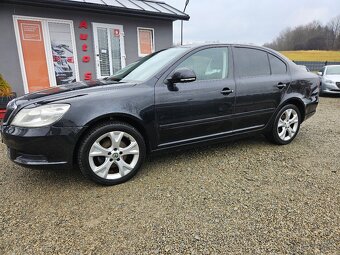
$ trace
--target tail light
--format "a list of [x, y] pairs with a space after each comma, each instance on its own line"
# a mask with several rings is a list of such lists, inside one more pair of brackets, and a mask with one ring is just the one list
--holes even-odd
[[74, 63], [74, 59], [73, 56], [71, 57], [67, 57], [67, 62], [72, 63]]
[[55, 62], [59, 62], [61, 59], [61, 57], [56, 55], [53, 55], [53, 61]]

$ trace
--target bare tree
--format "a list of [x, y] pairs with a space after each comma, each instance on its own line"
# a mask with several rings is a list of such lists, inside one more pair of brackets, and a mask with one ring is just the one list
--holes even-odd
[[337, 45], [338, 41], [340, 41], [340, 15], [339, 15], [335, 17], [327, 24], [328, 28], [332, 30], [334, 35], [332, 44], [332, 48], [335, 49], [338, 47], [336, 46], [340, 46], [340, 45]]
[[305, 25], [301, 25], [294, 28], [288, 28], [282, 31], [280, 34], [273, 42], [265, 44], [266, 47], [272, 48], [278, 50], [335, 50], [340, 49], [340, 15], [331, 20], [326, 26], [322, 24], [318, 21], [314, 21], [310, 23]]

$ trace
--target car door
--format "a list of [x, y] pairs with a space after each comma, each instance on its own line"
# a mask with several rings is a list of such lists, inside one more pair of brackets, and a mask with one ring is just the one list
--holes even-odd
[[291, 80], [286, 64], [283, 60], [268, 52], [256, 48], [244, 47], [234, 47], [233, 51], [235, 67], [236, 95], [234, 129], [235, 132], [251, 129], [257, 129], [265, 126], [268, 122], [280, 103], [281, 99], [287, 88]]
[[[164, 147], [212, 137], [218, 134], [221, 135], [232, 131], [232, 116], [234, 108], [234, 95], [235, 83], [233, 78], [230, 51], [228, 47], [212, 47], [203, 49], [195, 50], [179, 61], [169, 69], [159, 81], [155, 88], [155, 102], [156, 118], [158, 125], [158, 136], [160, 147]], [[177, 69], [188, 68], [194, 71], [197, 77], [196, 81], [183, 83], [174, 84], [175, 90], [170, 88], [164, 81], [172, 75]]]

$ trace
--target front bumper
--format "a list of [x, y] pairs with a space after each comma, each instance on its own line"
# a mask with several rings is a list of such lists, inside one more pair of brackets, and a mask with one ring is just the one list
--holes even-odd
[[340, 94], [340, 87], [338, 85], [334, 84], [322, 83], [321, 88], [321, 93], [328, 94]]
[[8, 151], [8, 155], [12, 161], [21, 165], [28, 166], [38, 166], [61, 165], [73, 165], [73, 155], [77, 140], [81, 127], [54, 127], [28, 128], [17, 127], [8, 125], [8, 126], [1, 126], [1, 133], [2, 141], [7, 145]]

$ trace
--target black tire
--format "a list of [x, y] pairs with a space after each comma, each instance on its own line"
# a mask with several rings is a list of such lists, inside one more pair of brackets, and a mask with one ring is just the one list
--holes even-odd
[[[101, 124], [91, 129], [82, 140], [80, 144], [77, 156], [78, 165], [82, 173], [86, 178], [90, 179], [95, 182], [107, 186], [120, 184], [125, 182], [129, 180], [137, 173], [145, 159], [146, 155], [146, 149], [145, 142], [142, 136], [137, 129], [127, 123], [114, 121], [108, 121]], [[129, 173], [122, 177], [118, 179], [106, 179], [99, 176], [93, 171], [90, 165], [89, 154], [92, 146], [98, 138], [111, 131], [121, 131], [126, 133], [133, 137], [137, 143], [139, 148], [139, 157], [137, 162], [135, 166]]]
[[[280, 145], [285, 145], [291, 143], [294, 139], [298, 133], [300, 128], [301, 120], [301, 114], [297, 106], [296, 106], [292, 104], [288, 104], [281, 108], [279, 112], [277, 114], [273, 122], [271, 130], [265, 134], [266, 138], [271, 142]], [[289, 109], [294, 109], [298, 116], [297, 129], [293, 136], [288, 140], [285, 140], [281, 139], [278, 133], [278, 124], [281, 117], [284, 112]]]

